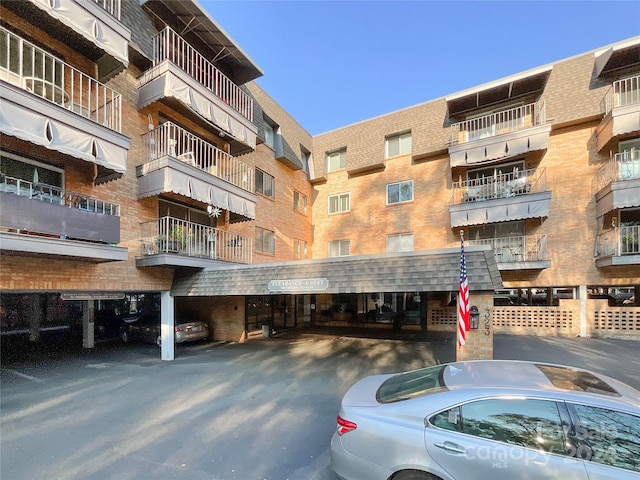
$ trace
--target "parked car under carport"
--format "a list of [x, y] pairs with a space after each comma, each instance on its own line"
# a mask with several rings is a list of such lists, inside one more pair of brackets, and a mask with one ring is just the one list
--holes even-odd
[[[134, 341], [153, 344], [161, 346], [161, 324], [159, 315], [143, 315], [129, 319], [125, 319], [121, 327], [120, 337], [124, 343], [134, 342]], [[194, 341], [203, 340], [209, 338], [209, 327], [207, 323], [202, 321], [194, 321], [187, 319], [181, 319], [175, 321], [174, 332], [174, 342], [177, 344]]]

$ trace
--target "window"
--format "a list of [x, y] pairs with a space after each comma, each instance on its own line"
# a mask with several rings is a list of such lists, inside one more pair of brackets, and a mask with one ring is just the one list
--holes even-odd
[[256, 226], [255, 245], [255, 250], [258, 252], [273, 254], [275, 253], [275, 235], [273, 231], [267, 230]]
[[279, 131], [279, 126], [273, 121], [265, 115], [263, 115], [263, 119], [264, 139], [266, 144], [273, 149], [275, 149], [275, 138]]
[[311, 154], [305, 147], [301, 145], [301, 159], [303, 171], [308, 174], [310, 173]]
[[577, 440], [587, 440], [588, 444], [581, 442], [580, 449], [587, 449], [587, 454], [591, 461], [634, 471], [640, 472], [640, 444], [638, 440], [640, 436], [640, 417], [625, 413], [602, 408], [580, 405], [571, 405], [579, 418], [576, 430]]
[[411, 180], [387, 185], [387, 204], [393, 204], [412, 201], [413, 199], [413, 181]]
[[306, 214], [307, 206], [307, 199], [306, 195], [294, 190], [293, 205], [294, 210], [302, 213]]
[[409, 154], [411, 153], [412, 143], [412, 137], [411, 132], [407, 132], [395, 135], [387, 137], [385, 143], [385, 158], [388, 158], [400, 155]]
[[329, 196], [328, 200], [329, 206], [328, 208], [329, 214], [346, 212], [350, 211], [350, 193], [344, 193], [342, 194]]
[[640, 139], [632, 139], [634, 140], [623, 141], [619, 143], [620, 159], [620, 170], [619, 175], [620, 179], [625, 180], [640, 178]]
[[295, 259], [299, 260], [302, 259], [307, 259], [307, 242], [302, 240], [294, 239], [293, 246]]
[[397, 234], [387, 235], [387, 252], [391, 252], [414, 251], [414, 237], [413, 233], [405, 233], [403, 234]]
[[339, 240], [335, 241], [329, 241], [329, 257], [334, 257], [349, 256], [350, 252], [350, 240]]
[[512, 163], [497, 165], [492, 167], [470, 170], [467, 173], [467, 180], [475, 180], [474, 185], [480, 185], [489, 184], [498, 182], [502, 182], [506, 180], [511, 180], [514, 175], [524, 170], [524, 161], [521, 161]]
[[436, 427], [460, 432], [482, 438], [512, 445], [563, 454], [567, 453], [561, 418], [556, 403], [552, 401], [532, 399], [489, 399], [469, 403], [437, 414], [430, 418], [429, 422]]
[[346, 149], [345, 149], [327, 154], [327, 171], [331, 172], [347, 168], [346, 167]]
[[259, 193], [268, 197], [275, 198], [274, 191], [274, 177], [256, 168], [256, 179], [255, 184], [256, 193]]

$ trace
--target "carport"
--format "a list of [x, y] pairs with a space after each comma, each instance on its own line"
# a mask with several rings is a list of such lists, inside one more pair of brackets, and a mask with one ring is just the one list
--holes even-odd
[[[173, 315], [176, 299], [206, 318], [214, 328], [214, 336], [219, 340], [244, 341], [247, 337], [247, 298], [278, 295], [303, 297], [312, 315], [319, 315], [318, 301], [323, 296], [341, 294], [361, 294], [378, 295], [387, 292], [412, 292], [428, 300], [433, 297], [440, 301], [448, 293], [457, 291], [459, 284], [460, 249], [453, 248], [435, 250], [358, 256], [252, 265], [223, 265], [195, 272], [185, 270], [176, 272], [171, 292], [164, 292], [162, 296], [162, 359], [173, 360], [173, 342], [169, 341], [173, 330]], [[470, 295], [481, 293], [492, 295], [495, 290], [502, 287], [502, 281], [493, 252], [489, 246], [473, 246], [465, 249]], [[420, 316], [429, 314], [427, 306], [421, 312]]]

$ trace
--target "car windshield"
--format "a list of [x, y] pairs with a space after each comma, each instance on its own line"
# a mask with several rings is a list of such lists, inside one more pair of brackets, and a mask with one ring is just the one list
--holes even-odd
[[447, 390], [443, 377], [446, 366], [438, 365], [395, 375], [383, 382], [376, 393], [376, 398], [379, 403], [392, 403], [416, 397], [435, 393]]

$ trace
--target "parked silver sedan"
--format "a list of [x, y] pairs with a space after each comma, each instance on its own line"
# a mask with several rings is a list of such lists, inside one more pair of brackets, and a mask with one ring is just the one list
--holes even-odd
[[[136, 341], [155, 344], [161, 347], [161, 325], [159, 315], [146, 315], [134, 319], [126, 320], [121, 327], [120, 336], [124, 343]], [[185, 320], [176, 320], [174, 330], [174, 342], [177, 344], [193, 341], [202, 340], [209, 338], [209, 328], [207, 322], [197, 321]]]
[[614, 379], [571, 367], [531, 362], [487, 360], [445, 364], [398, 374], [376, 375], [364, 378], [352, 386], [343, 397], [331, 446], [332, 467], [340, 478], [348, 480], [496, 480], [554, 479], [571, 480], [640, 480], [640, 392]]

